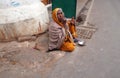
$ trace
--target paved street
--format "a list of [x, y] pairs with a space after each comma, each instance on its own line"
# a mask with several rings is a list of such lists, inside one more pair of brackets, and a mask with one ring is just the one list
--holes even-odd
[[92, 39], [91, 39], [85, 44], [88, 46], [82, 47], [76, 47], [76, 48], [75, 52], [71, 53], [67, 53], [61, 60], [56, 63], [54, 67], [48, 75], [48, 78], [120, 78], [120, 41], [120, 25], [120, 0], [95, 0], [90, 17], [89, 22], [96, 25], [98, 28], [97, 32], [93, 35]]

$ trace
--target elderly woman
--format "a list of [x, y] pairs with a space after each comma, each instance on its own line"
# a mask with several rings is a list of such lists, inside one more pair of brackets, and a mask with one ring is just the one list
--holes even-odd
[[49, 50], [53, 50], [57, 49], [59, 50], [71, 52], [75, 49], [75, 45], [73, 39], [74, 38], [76, 38], [77, 37], [75, 28], [74, 17], [73, 19], [68, 21], [68, 20], [65, 19], [64, 14], [61, 8], [57, 8], [53, 10], [52, 15], [53, 21], [49, 27]]

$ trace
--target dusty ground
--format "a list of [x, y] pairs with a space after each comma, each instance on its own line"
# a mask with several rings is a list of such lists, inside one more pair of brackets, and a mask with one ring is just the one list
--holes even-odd
[[[48, 72], [54, 63], [55, 62], [65, 54], [64, 52], [56, 51], [48, 53], [46, 51], [48, 47], [48, 40], [47, 36], [48, 37], [47, 33], [42, 34], [40, 37], [39, 37], [35, 40], [37, 41], [29, 41], [19, 42], [15, 41], [3, 43], [0, 43], [0, 78], [9, 78], [7, 77], [14, 78], [14, 77], [21, 78], [21, 77], [23, 78], [30, 77], [28, 78], [39, 77], [43, 77], [44, 75], [44, 73]], [[40, 48], [40, 50], [33, 49], [34, 46], [36, 42], [39, 44]]]

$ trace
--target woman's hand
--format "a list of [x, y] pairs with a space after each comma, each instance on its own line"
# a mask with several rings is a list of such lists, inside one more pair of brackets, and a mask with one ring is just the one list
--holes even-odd
[[71, 20], [70, 19], [70, 24], [75, 25], [75, 20], [73, 16]]

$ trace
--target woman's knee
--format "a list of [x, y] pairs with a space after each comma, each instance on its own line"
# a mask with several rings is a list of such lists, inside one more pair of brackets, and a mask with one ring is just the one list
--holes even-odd
[[73, 52], [75, 48], [75, 46], [69, 46], [68, 50], [69, 52]]

